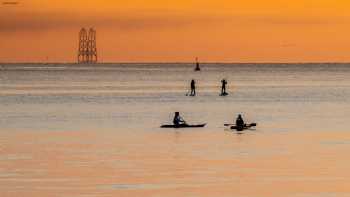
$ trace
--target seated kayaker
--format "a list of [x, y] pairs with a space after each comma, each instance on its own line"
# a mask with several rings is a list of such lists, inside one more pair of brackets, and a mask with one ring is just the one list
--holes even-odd
[[175, 112], [175, 115], [173, 120], [173, 124], [178, 126], [179, 125], [186, 125], [186, 123], [180, 115], [180, 113], [179, 112]]
[[239, 114], [236, 120], [236, 126], [239, 127], [244, 127], [245, 125], [244, 121], [241, 115], [242, 114]]

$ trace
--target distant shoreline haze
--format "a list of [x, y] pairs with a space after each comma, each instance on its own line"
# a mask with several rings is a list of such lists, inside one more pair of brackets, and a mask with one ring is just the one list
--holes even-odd
[[240, 0], [236, 1], [222, 0], [184, 0], [170, 1], [152, 0], [118, 1], [108, 0], [104, 1], [62, 0], [45, 1], [41, 0], [18, 0], [0, 4], [0, 62], [77, 62], [78, 46], [79, 41], [78, 35], [81, 28], [92, 28], [96, 30], [97, 36], [97, 48], [98, 60], [104, 62], [124, 61], [139, 62], [166, 62], [170, 61], [181, 62], [193, 61], [197, 57], [204, 62], [344, 62], [350, 62], [350, 1], [317, 0], [296, 0], [292, 1], [270, 0]]
[[[48, 65], [63, 65], [67, 64], [72, 65], [91, 66], [98, 65], [122, 64], [174, 64], [196, 64], [193, 62], [174, 62], [168, 61], [170, 62], [100, 62], [92, 64], [84, 64], [73, 62], [0, 62], [0, 66], [3, 65], [18, 65], [22, 64], [25, 65]], [[223, 62], [217, 61], [219, 62], [201, 62], [199, 63], [203, 65], [224, 64], [254, 64], [259, 64], [263, 65], [266, 64], [276, 64], [274, 65], [283, 64], [291, 64], [289, 65], [296, 64], [350, 64], [350, 61], [338, 62]]]

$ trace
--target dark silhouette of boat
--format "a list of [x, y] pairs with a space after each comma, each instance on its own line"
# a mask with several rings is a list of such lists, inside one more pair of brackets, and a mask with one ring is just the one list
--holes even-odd
[[206, 124], [191, 125], [185, 124], [182, 124], [178, 125], [162, 125], [161, 128], [201, 128], [206, 126]]
[[234, 130], [241, 131], [245, 130], [250, 129], [253, 127], [256, 127], [257, 125], [256, 123], [253, 123], [249, 124], [245, 124], [240, 126], [231, 124], [225, 124], [225, 126], [230, 126], [230, 129]]

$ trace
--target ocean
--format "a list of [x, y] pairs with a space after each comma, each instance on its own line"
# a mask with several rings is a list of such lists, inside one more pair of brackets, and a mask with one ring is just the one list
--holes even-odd
[[[350, 64], [225, 64], [219, 63], [201, 64], [201, 72], [193, 72], [194, 65], [182, 63], [108, 64], [85, 65], [69, 64], [0, 64], [0, 197], [22, 196], [35, 197], [112, 197], [116, 196], [141, 197], [233, 197], [341, 197], [350, 196], [350, 161], [347, 157], [350, 149]], [[187, 122], [194, 124], [207, 123], [206, 128], [162, 129], [159, 125], [172, 123], [173, 115], [177, 110]], [[238, 114], [242, 114], [246, 122], [257, 122], [257, 128], [238, 133], [225, 127], [224, 123], [232, 123]], [[227, 79], [229, 96], [219, 97], [222, 79]], [[187, 96], [192, 78], [196, 80], [197, 97]]]

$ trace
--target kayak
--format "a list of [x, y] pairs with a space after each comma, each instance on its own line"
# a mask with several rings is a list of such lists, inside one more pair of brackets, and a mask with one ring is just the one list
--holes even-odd
[[162, 125], [161, 128], [199, 128], [207, 126], [205, 125], [207, 124], [192, 125], [183, 124], [181, 125]]
[[240, 126], [234, 125], [230, 127], [232, 130], [242, 131], [245, 130], [249, 129], [258, 125], [256, 123], [252, 123], [250, 124], [246, 124], [242, 126]]

